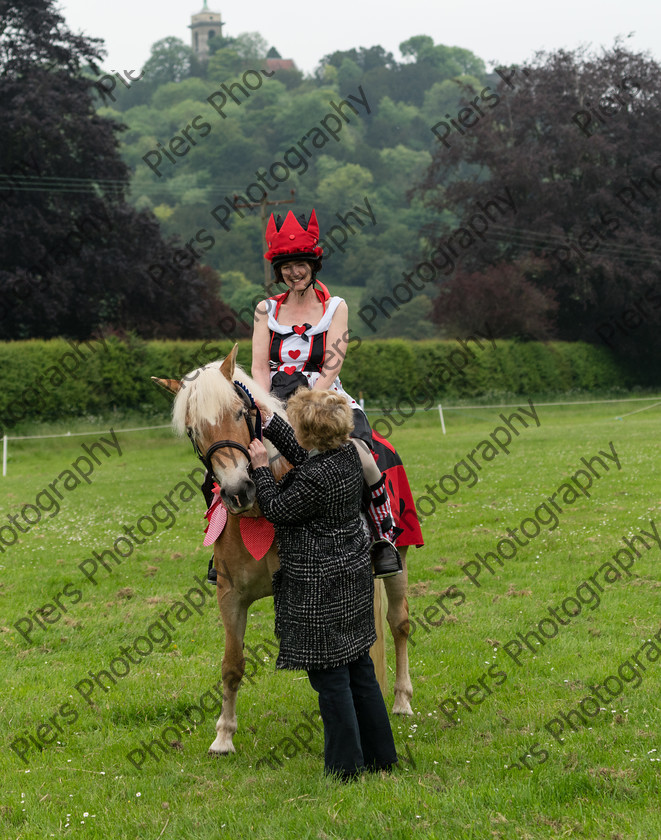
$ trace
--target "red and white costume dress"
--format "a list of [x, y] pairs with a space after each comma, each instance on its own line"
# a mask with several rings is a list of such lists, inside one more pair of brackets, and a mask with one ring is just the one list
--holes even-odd
[[[290, 292], [280, 294], [266, 300], [266, 307], [270, 336], [269, 349], [270, 379], [280, 372], [285, 374], [302, 373], [312, 388], [322, 373], [324, 361], [328, 359], [339, 368], [341, 364], [333, 361], [338, 355], [338, 349], [327, 346], [327, 336], [333, 316], [343, 299], [331, 295], [322, 283], [315, 291], [324, 308], [322, 317], [317, 324], [283, 325], [278, 322], [278, 312]], [[349, 404], [361, 416], [355, 416], [356, 436], [369, 441], [378, 467], [385, 476], [385, 483], [390, 501], [394, 523], [402, 532], [396, 541], [397, 546], [422, 545], [423, 540], [410, 487], [402, 462], [392, 445], [374, 431], [370, 431], [367, 419], [359, 404], [343, 389], [340, 378], [336, 377], [330, 388], [343, 395]], [[368, 435], [362, 434], [363, 427], [368, 430]]]
[[[307, 379], [310, 387], [314, 386], [321, 374], [324, 361], [338, 356], [337, 348], [327, 347], [327, 335], [334, 315], [343, 298], [335, 296], [331, 297], [325, 289], [323, 291], [315, 289], [324, 309], [322, 317], [316, 325], [305, 324], [289, 326], [281, 325], [277, 320], [280, 308], [288, 296], [289, 291], [266, 300], [268, 324], [271, 335], [269, 346], [270, 379], [279, 371], [289, 374], [300, 371]], [[336, 377], [330, 389], [341, 393], [353, 409], [361, 410], [359, 405], [343, 388], [339, 377]]]

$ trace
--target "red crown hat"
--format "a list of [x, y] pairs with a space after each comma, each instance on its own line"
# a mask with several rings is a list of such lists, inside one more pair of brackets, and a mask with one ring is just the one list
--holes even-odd
[[323, 249], [317, 245], [319, 238], [319, 227], [314, 209], [313, 208], [307, 225], [303, 226], [295, 216], [293, 212], [289, 211], [283, 223], [278, 224], [272, 214], [269, 220], [266, 231], [266, 241], [269, 249], [263, 257], [271, 262], [282, 262], [292, 259], [317, 259], [323, 255]]

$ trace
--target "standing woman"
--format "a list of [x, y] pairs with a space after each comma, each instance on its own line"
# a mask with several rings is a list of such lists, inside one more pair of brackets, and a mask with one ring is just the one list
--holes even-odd
[[[302, 213], [297, 219], [290, 210], [285, 219], [270, 217], [266, 232], [268, 250], [264, 256], [272, 263], [277, 282], [286, 284], [287, 291], [260, 302], [255, 310], [252, 347], [252, 376], [263, 387], [285, 400], [301, 385], [317, 390], [329, 389], [344, 397], [353, 412], [354, 430], [350, 437], [359, 454], [368, 491], [368, 509], [371, 531], [376, 540], [372, 550], [374, 563], [383, 577], [395, 574], [402, 570], [401, 558], [392, 545], [396, 539], [399, 545], [423, 545], [411, 492], [402, 465], [392, 447], [386, 441], [378, 442], [359, 404], [343, 389], [339, 376], [349, 343], [348, 308], [343, 298], [330, 295], [328, 289], [315, 278], [322, 264], [322, 249], [318, 246], [319, 228], [314, 209], [308, 221]], [[379, 467], [392, 466], [391, 489], [398, 489], [397, 523], [393, 518], [384, 475]]]
[[334, 391], [301, 389], [288, 402], [290, 425], [275, 414], [264, 418], [264, 434], [294, 466], [277, 484], [268, 466], [267, 452], [260, 440], [252, 440], [249, 449], [258, 499], [263, 515], [275, 525], [281, 566], [273, 576], [276, 635], [281, 643], [276, 667], [307, 671], [312, 688], [317, 692], [324, 726], [325, 772], [346, 781], [363, 771], [389, 770], [398, 762], [391, 727], [368, 650], [376, 639], [373, 608], [374, 587], [368, 551], [369, 540], [360, 523], [363, 477], [359, 455], [348, 439], [354, 423], [347, 401]]

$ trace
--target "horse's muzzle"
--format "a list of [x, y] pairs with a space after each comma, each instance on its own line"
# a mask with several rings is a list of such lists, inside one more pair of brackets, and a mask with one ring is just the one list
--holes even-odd
[[234, 514], [245, 513], [253, 507], [256, 497], [256, 489], [255, 485], [251, 479], [246, 478], [242, 483], [232, 486], [224, 486], [221, 488], [220, 495], [222, 501], [229, 513]]

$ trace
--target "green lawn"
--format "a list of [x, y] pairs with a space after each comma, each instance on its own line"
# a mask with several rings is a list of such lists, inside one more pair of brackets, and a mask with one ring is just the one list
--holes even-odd
[[[31, 526], [0, 554], [2, 656], [0, 836], [11, 840], [71, 836], [86, 838], [348, 838], [627, 838], [660, 838], [661, 680], [661, 641], [653, 642], [661, 627], [660, 548], [650, 536], [634, 544], [640, 556], [616, 555], [634, 535], [661, 533], [658, 465], [661, 454], [661, 408], [615, 420], [647, 403], [538, 408], [539, 428], [533, 421], [496, 457], [482, 442], [501, 424], [498, 408], [448, 412], [444, 437], [436, 409], [405, 422], [392, 434], [417, 498], [458, 465], [448, 501], [423, 502], [425, 547], [409, 551], [411, 613], [415, 627], [410, 647], [414, 718], [391, 718], [401, 765], [392, 778], [370, 778], [348, 787], [323, 780], [323, 736], [315, 715], [316, 697], [302, 673], [274, 672], [272, 601], [257, 602], [251, 610], [246, 642], [255, 652], [250, 681], [239, 691], [237, 755], [210, 759], [206, 751], [214, 736], [223, 637], [214, 596], [194, 595], [194, 574], [204, 578], [209, 552], [203, 546], [203, 502], [182, 484], [197, 464], [189, 445], [166, 429], [117, 435], [122, 454], [108, 448], [89, 480], [75, 487], [76, 462], [104, 433], [102, 424], [92, 437], [13, 442], [1, 496], [0, 539], [12, 542], [10, 519], [58, 477], [62, 510]], [[107, 568], [93, 558], [150, 512], [163, 518], [155, 533], [117, 565], [106, 558]], [[601, 450], [618, 457], [620, 467], [605, 457], [585, 495], [567, 481]], [[476, 555], [499, 550], [514, 555], [477, 572]], [[158, 503], [173, 492], [180, 506], [174, 526]], [[521, 545], [506, 533], [522, 525], [533, 536]], [[472, 484], [469, 454], [481, 466]], [[165, 631], [162, 616], [168, 609], [173, 630]], [[188, 596], [189, 611], [172, 606]], [[103, 676], [114, 661], [115, 677]], [[183, 732], [185, 710], [192, 724]]]

